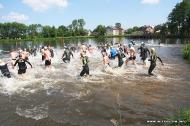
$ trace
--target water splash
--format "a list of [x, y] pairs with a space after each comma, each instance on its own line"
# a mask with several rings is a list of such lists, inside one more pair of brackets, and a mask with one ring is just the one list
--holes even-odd
[[45, 104], [40, 104], [42, 105], [32, 106], [29, 108], [23, 108], [19, 106], [17, 106], [16, 111], [15, 113], [20, 116], [27, 118], [32, 118], [30, 119], [38, 120], [43, 119], [48, 117], [48, 106]]

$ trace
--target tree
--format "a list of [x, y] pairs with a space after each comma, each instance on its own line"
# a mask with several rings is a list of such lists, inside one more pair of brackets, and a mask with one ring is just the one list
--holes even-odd
[[98, 25], [95, 29], [94, 28], [93, 35], [98, 36], [105, 36], [106, 31], [106, 27], [102, 25]]
[[27, 33], [30, 38], [39, 37], [41, 37], [42, 30], [43, 28], [41, 24], [32, 24], [28, 26], [27, 29]]
[[58, 27], [57, 32], [57, 36], [59, 37], [63, 37], [68, 35], [68, 28], [65, 26], [62, 25]]
[[121, 28], [121, 23], [115, 23], [115, 27], [117, 28]]
[[189, 36], [190, 30], [190, 1], [188, 0], [183, 0], [183, 1], [177, 4], [176, 5], [170, 14], [169, 13], [168, 20], [168, 27], [171, 33], [176, 36], [180, 36], [184, 37], [185, 36]]
[[84, 20], [85, 19], [78, 19], [79, 30], [80, 29], [84, 29], [84, 25], [86, 24]]
[[132, 27], [134, 28], [130, 28], [124, 33], [127, 34], [131, 34], [135, 32], [138, 32], [140, 28], [136, 26]]

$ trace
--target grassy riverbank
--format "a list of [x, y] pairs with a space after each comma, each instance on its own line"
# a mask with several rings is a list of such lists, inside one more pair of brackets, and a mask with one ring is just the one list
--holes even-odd
[[167, 126], [190, 126], [190, 108], [188, 109], [184, 109], [176, 113], [170, 120], [175, 121], [179, 121], [177, 123], [175, 122], [172, 123]]
[[190, 43], [188, 44], [186, 44], [183, 50], [183, 55], [184, 59], [188, 60], [190, 63]]

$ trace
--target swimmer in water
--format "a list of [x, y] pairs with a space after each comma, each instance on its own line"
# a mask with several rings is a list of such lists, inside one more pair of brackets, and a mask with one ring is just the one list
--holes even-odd
[[49, 44], [48, 49], [49, 50], [51, 54], [51, 58], [54, 58], [54, 50], [53, 49]]
[[132, 60], [133, 64], [134, 65], [135, 65], [136, 53], [135, 49], [136, 48], [132, 47], [129, 49], [129, 53], [130, 57], [126, 60], [126, 64], [127, 66], [128, 62]]
[[146, 62], [145, 62], [149, 54], [150, 57], [150, 52], [146, 46], [145, 48], [145, 44], [146, 43], [142, 42], [140, 47], [137, 49], [140, 50], [140, 54], [141, 60], [142, 60], [144, 65], [146, 65]]
[[0, 68], [1, 72], [4, 77], [11, 78], [10, 71], [9, 71], [7, 63], [6, 63], [0, 59]]
[[71, 56], [73, 57], [73, 54], [71, 50], [67, 47], [66, 46], [63, 54], [62, 57], [63, 62], [68, 63], [66, 62], [70, 62]]
[[48, 69], [51, 65], [51, 53], [46, 46], [45, 48], [44, 46], [44, 53], [45, 65], [46, 69], [48, 66]]
[[83, 52], [87, 50], [87, 49], [86, 45], [82, 44], [81, 47], [81, 52]]
[[110, 57], [109, 55], [110, 59], [115, 59], [115, 58], [117, 55], [117, 50], [115, 48], [111, 47], [110, 50]]
[[123, 58], [125, 58], [126, 57], [124, 53], [123, 54], [122, 50], [118, 49], [117, 51], [118, 63], [118, 67], [122, 67], [123, 63], [124, 63]]
[[88, 47], [88, 51], [91, 55], [93, 53], [94, 49], [90, 44]]
[[24, 51], [21, 52], [22, 58], [26, 60], [29, 60], [29, 57], [28, 59], [29, 55], [29, 51], [28, 53], [25, 47]]
[[45, 53], [44, 47], [43, 45], [40, 51], [42, 56], [42, 63], [45, 59], [45, 55], [44, 51]]
[[18, 72], [18, 74], [21, 75], [25, 73], [26, 73], [26, 71], [27, 67], [26, 62], [31, 66], [32, 69], [32, 66], [30, 62], [25, 59], [22, 58], [22, 55], [19, 55], [19, 59], [17, 59], [14, 65], [14, 68], [18, 63], [18, 69], [19, 67]]
[[108, 66], [110, 67], [108, 54], [105, 50], [103, 53], [102, 51], [103, 59], [103, 63], [105, 67], [109, 67]]
[[17, 51], [13, 51], [10, 53], [12, 62], [11, 63], [12, 67], [14, 67], [14, 65], [18, 57], [18, 52]]
[[89, 75], [89, 65], [88, 67], [89, 60], [87, 54], [86, 56], [86, 51], [84, 51], [81, 53], [82, 65], [83, 63], [83, 68], [80, 74], [81, 78], [82, 77], [85, 75]]
[[154, 48], [151, 48], [150, 53], [151, 51], [150, 60], [149, 58], [150, 64], [150, 66], [148, 72], [149, 75], [155, 75], [153, 74], [152, 73], [152, 72], [156, 66], [156, 62], [158, 58], [162, 64], [163, 65], [164, 65], [160, 57], [158, 57]]

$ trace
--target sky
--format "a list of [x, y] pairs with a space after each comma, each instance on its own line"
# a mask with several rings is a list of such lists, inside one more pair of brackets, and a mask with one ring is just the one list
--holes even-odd
[[57, 26], [63, 25], [67, 26], [75, 19], [79, 19], [83, 18], [86, 23], [85, 28], [93, 30], [99, 24], [107, 26], [110, 25], [114, 26], [116, 22], [122, 23], [122, 27], [126, 29], [134, 26], [153, 25], [161, 24], [167, 21], [168, 14], [170, 13], [176, 4], [183, 0], [0, 0], [0, 22], [12, 22], [14, 21], [27, 24], [36, 24], [49, 25], [59, 27]]

